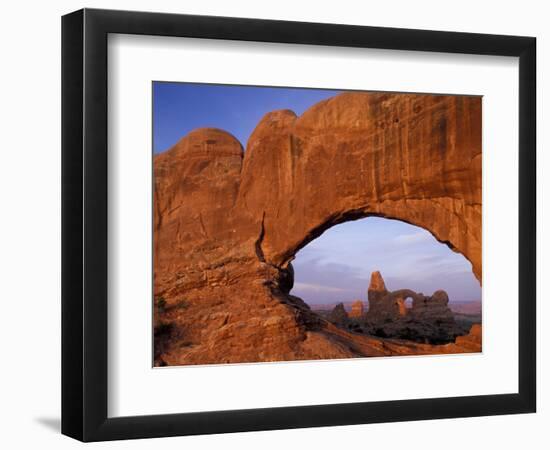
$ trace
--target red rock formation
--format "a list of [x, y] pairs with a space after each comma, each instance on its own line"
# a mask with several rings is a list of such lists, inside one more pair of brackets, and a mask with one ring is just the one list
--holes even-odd
[[367, 319], [374, 323], [383, 324], [388, 321], [395, 321], [406, 314], [406, 310], [404, 300], [409, 296], [416, 296], [415, 292], [408, 290], [404, 290], [394, 293], [388, 291], [382, 276], [378, 270], [371, 274], [371, 279], [368, 291], [368, 295], [369, 307], [367, 315]]
[[172, 148], [154, 158], [154, 296], [164, 298], [167, 306], [154, 318], [167, 334], [157, 364], [188, 364], [328, 358], [402, 353], [379, 344], [379, 339], [356, 342], [354, 335], [347, 334], [319, 318], [299, 299], [288, 294], [293, 282], [291, 261], [297, 251], [336, 223], [373, 215], [398, 219], [423, 227], [471, 261], [475, 275], [481, 278], [481, 98], [469, 97], [368, 93], [342, 94], [313, 106], [298, 119], [291, 111], [279, 111], [265, 115], [251, 136], [244, 156], [241, 145], [228, 133], [214, 129], [195, 130]]
[[336, 325], [341, 327], [346, 326], [349, 320], [349, 317], [344, 307], [343, 303], [338, 303], [333, 309], [330, 314], [328, 319], [332, 323]]
[[250, 138], [244, 160], [238, 204], [260, 223], [263, 217], [265, 236], [262, 246], [266, 260], [284, 268], [297, 251], [329, 227], [347, 220], [374, 215], [398, 219], [428, 229], [440, 242], [445, 242], [472, 262], [475, 275], [481, 278], [481, 98], [473, 97], [372, 93], [346, 93], [318, 103], [298, 118], [289, 110], [266, 114]]
[[415, 320], [428, 322], [445, 320], [454, 321], [454, 317], [452, 311], [448, 306], [449, 300], [447, 293], [442, 290], [437, 290], [431, 297], [423, 296], [418, 296], [413, 299], [412, 309], [410, 310], [410, 314]]
[[379, 271], [375, 271], [371, 273], [371, 277], [369, 286], [368, 291], [368, 295], [369, 301], [372, 299], [379, 298], [380, 295], [387, 295], [387, 289], [384, 281], [380, 272]]
[[482, 328], [480, 324], [474, 324], [471, 328], [469, 334], [464, 336], [458, 336], [455, 341], [456, 345], [474, 352], [479, 352], [481, 348], [482, 344]]
[[364, 305], [362, 301], [361, 300], [357, 300], [352, 303], [351, 308], [349, 315], [350, 318], [362, 318], [364, 314]]
[[[447, 293], [442, 290], [436, 291], [431, 297], [406, 289], [389, 292], [386, 288], [380, 272], [373, 272], [368, 292], [369, 300], [369, 309], [366, 315], [366, 329], [372, 333], [385, 337], [399, 337], [424, 342], [440, 343], [454, 341], [455, 337], [462, 333], [455, 321], [453, 313], [448, 306], [449, 300]], [[404, 303], [407, 298], [413, 298], [412, 308], [408, 309]]]

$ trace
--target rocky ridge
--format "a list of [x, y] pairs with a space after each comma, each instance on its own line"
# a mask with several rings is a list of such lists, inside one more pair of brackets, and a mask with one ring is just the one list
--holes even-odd
[[[359, 300], [352, 303], [352, 311], [347, 315], [342, 303], [336, 306], [328, 317], [329, 321], [337, 326], [346, 328], [352, 331], [382, 337], [397, 338], [432, 344], [440, 344], [454, 342], [457, 337], [465, 334], [463, 330], [456, 322], [453, 313], [449, 307], [449, 299], [447, 293], [442, 290], [437, 290], [431, 297], [408, 289], [402, 289], [390, 292], [387, 288], [380, 272], [372, 272], [368, 293], [368, 312], [363, 314], [363, 302]], [[405, 303], [408, 298], [412, 298], [412, 305], [409, 309]]]
[[[434, 344], [454, 342], [455, 338], [463, 333], [455, 321], [453, 313], [448, 306], [449, 300], [447, 293], [442, 290], [438, 290], [431, 296], [426, 296], [421, 293], [417, 293], [409, 289], [402, 289], [391, 292], [387, 291], [380, 272], [373, 272], [368, 292], [369, 304], [369, 309], [365, 319], [367, 332], [383, 337], [395, 337]], [[412, 298], [412, 307], [408, 308], [405, 302], [408, 298]]]

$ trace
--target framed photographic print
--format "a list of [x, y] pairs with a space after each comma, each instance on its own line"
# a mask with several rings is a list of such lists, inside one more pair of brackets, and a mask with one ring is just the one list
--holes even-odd
[[84, 9], [62, 17], [63, 188], [62, 433], [84, 441], [92, 441], [535, 412], [536, 399], [535, 288], [535, 134], [536, 38], [246, 19]]

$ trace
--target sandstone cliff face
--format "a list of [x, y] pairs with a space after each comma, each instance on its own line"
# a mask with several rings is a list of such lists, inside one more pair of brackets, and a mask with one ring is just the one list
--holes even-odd
[[343, 94], [315, 105], [298, 119], [290, 110], [266, 114], [251, 136], [245, 153], [236, 138], [218, 129], [200, 129], [189, 134], [168, 151], [154, 158], [154, 296], [167, 304], [154, 317], [164, 336], [162, 350], [156, 358], [158, 364], [190, 364], [286, 360], [417, 353], [419, 348], [380, 345], [380, 340], [345, 333], [315, 315], [300, 298], [288, 295], [293, 283], [292, 259], [298, 250], [334, 224], [371, 215], [399, 219], [425, 228], [471, 261], [475, 275], [481, 280], [481, 99], [466, 97], [365, 93]]
[[473, 324], [468, 335], [462, 336], [457, 336], [455, 344], [467, 350], [471, 350], [474, 352], [480, 351], [482, 343], [482, 328], [480, 324]]
[[257, 127], [248, 144], [244, 161], [238, 205], [258, 220], [264, 219], [265, 238], [262, 247], [267, 261], [284, 267], [298, 250], [331, 226], [347, 220], [373, 215], [398, 219], [426, 228], [439, 240], [448, 244], [472, 262], [475, 275], [481, 278], [481, 98], [471, 97], [390, 94], [382, 93], [346, 93], [318, 103], [297, 119], [291, 111], [280, 111], [266, 115]]
[[362, 318], [364, 314], [364, 305], [362, 301], [361, 300], [357, 300], [352, 303], [351, 308], [349, 315], [350, 318]]

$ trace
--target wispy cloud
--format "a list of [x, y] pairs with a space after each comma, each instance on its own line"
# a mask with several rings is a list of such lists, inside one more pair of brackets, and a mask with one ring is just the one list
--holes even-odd
[[392, 241], [397, 244], [414, 244], [428, 241], [433, 238], [428, 232], [421, 230], [406, 234], [402, 234], [394, 237]]
[[341, 293], [349, 291], [346, 289], [332, 286], [328, 286], [317, 284], [298, 282], [294, 283], [294, 288], [300, 290], [304, 291], [319, 292]]

